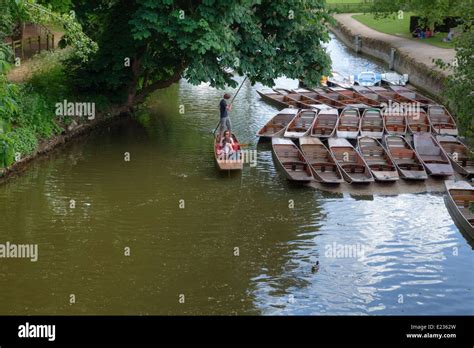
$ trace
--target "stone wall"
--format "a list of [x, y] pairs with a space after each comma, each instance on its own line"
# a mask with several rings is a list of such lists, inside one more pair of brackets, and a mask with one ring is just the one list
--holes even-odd
[[[426, 65], [416, 61], [412, 58], [396, 49], [394, 56], [393, 63], [393, 69], [401, 74], [408, 74], [410, 83], [422, 91], [436, 98], [441, 102], [444, 102], [443, 97], [443, 93], [446, 76], [441, 72], [433, 69]], [[359, 45], [356, 45], [356, 40], [355, 36], [350, 29], [340, 23], [336, 22], [334, 26], [330, 27], [331, 32], [350, 48], [356, 51], [380, 60], [390, 65], [392, 46], [388, 43], [380, 40], [359, 35]]]

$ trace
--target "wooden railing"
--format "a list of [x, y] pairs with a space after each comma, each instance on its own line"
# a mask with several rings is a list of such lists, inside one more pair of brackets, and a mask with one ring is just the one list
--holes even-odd
[[[40, 34], [36, 37], [31, 37], [25, 38], [21, 40], [12, 40], [11, 44], [15, 57], [18, 57], [17, 50], [19, 50], [19, 55], [23, 60], [25, 57], [25, 48], [27, 48], [30, 53], [39, 53], [43, 50], [53, 50], [55, 47], [55, 38], [54, 34], [48, 34], [43, 38]], [[43, 39], [46, 45], [42, 44]]]

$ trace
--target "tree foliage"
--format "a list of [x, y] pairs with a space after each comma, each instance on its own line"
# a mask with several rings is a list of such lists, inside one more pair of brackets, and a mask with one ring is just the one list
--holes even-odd
[[[84, 0], [78, 2], [76, 8], [79, 19], [90, 36], [99, 44], [99, 50], [92, 58], [86, 68], [71, 62], [76, 74], [78, 85], [88, 89], [104, 90], [127, 99], [130, 104], [142, 100], [150, 91], [168, 86], [183, 77], [194, 84], [209, 82], [211, 86], [219, 88], [237, 85], [226, 68], [233, 68], [239, 75], [247, 75], [252, 83], [260, 82], [266, 85], [273, 85], [276, 77], [284, 76], [302, 79], [308, 86], [319, 82], [321, 75], [329, 73], [330, 60], [321, 44], [329, 39], [326, 24], [330, 19], [321, 0], [291, 0], [283, 1], [261, 0], [242, 0], [238, 1], [218, 0], [187, 1], [155, 0], [107, 0], [90, 2]], [[93, 28], [93, 32], [86, 29]]]

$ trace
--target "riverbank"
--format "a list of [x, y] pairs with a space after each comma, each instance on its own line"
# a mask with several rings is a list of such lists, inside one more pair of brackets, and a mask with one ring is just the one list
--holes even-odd
[[[335, 14], [334, 17], [336, 24], [329, 29], [342, 41], [353, 50], [381, 60], [388, 64], [393, 63], [393, 69], [401, 74], [408, 74], [410, 83], [421, 90], [431, 95], [436, 96], [443, 101], [443, 93], [445, 81], [451, 72], [439, 68], [433, 61], [438, 58], [447, 63], [453, 62], [455, 57], [455, 53], [454, 49], [447, 49], [434, 46], [420, 42], [379, 32], [370, 28], [353, 18], [354, 13], [346, 13], [342, 14]], [[358, 43], [356, 43], [357, 37], [359, 38]], [[391, 53], [394, 48], [394, 54]]]
[[27, 170], [30, 164], [35, 160], [47, 155], [56, 149], [67, 144], [73, 140], [85, 135], [100, 127], [104, 127], [113, 123], [115, 120], [124, 115], [130, 115], [130, 111], [128, 107], [115, 107], [106, 112], [100, 113], [96, 115], [95, 119], [78, 125], [65, 130], [60, 134], [52, 136], [51, 138], [40, 141], [35, 151], [17, 161], [5, 168], [0, 168], [0, 184], [2, 184], [22, 173]]

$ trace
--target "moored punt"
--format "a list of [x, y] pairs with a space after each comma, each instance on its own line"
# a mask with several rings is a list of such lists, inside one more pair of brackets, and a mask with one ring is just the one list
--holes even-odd
[[257, 91], [257, 92], [263, 100], [280, 108], [286, 108], [291, 107], [298, 108], [298, 103], [290, 100], [291, 101], [284, 101], [285, 97], [285, 96], [279, 93], [270, 91], [271, 92], [265, 91]]
[[376, 181], [392, 182], [399, 180], [399, 175], [394, 163], [389, 154], [377, 139], [373, 137], [362, 136], [358, 138], [357, 144], [357, 148], [360, 153], [368, 165]]
[[221, 134], [217, 133], [214, 139], [214, 153], [216, 162], [220, 170], [243, 170], [243, 159], [241, 151], [240, 145], [235, 134], [232, 134], [232, 138], [234, 142], [233, 148], [234, 152], [230, 154], [227, 154], [223, 151], [220, 140], [220, 135]]
[[301, 150], [304, 156], [311, 168], [315, 180], [319, 182], [331, 184], [338, 184], [344, 181], [342, 177], [342, 174], [333, 156], [319, 139], [312, 137], [301, 137], [299, 140]]
[[336, 93], [357, 101], [364, 104], [369, 106], [378, 107], [380, 106], [380, 102], [377, 101], [364, 95], [359, 93], [354, 90], [347, 89], [345, 88], [335, 87], [331, 87], [330, 90]]
[[362, 115], [360, 130], [361, 136], [366, 136], [373, 137], [381, 140], [384, 132], [384, 127], [383, 118], [380, 109], [365, 109]]
[[431, 126], [427, 114], [422, 108], [417, 111], [413, 112], [411, 111], [407, 113], [406, 118], [408, 130], [412, 134], [416, 133], [425, 132], [431, 133]]
[[385, 146], [402, 178], [408, 180], [426, 180], [428, 176], [420, 159], [414, 150], [406, 140], [402, 136], [392, 135], [386, 135], [384, 139]]
[[293, 92], [303, 96], [303, 100], [309, 100], [324, 104], [328, 106], [329, 107], [337, 108], [341, 108], [345, 107], [345, 104], [327, 97], [322, 96], [317, 93], [316, 92], [300, 88], [292, 91]]
[[278, 137], [272, 137], [272, 150], [278, 164], [283, 171], [287, 179], [293, 181], [307, 182], [314, 179], [309, 165], [301, 152], [295, 144], [289, 139]]
[[343, 109], [340, 115], [336, 128], [336, 134], [338, 138], [356, 139], [359, 134], [360, 130], [360, 126], [361, 120], [359, 110], [356, 108], [348, 107]]
[[398, 135], [405, 136], [407, 131], [407, 127], [406, 118], [403, 112], [399, 112], [387, 110], [383, 112], [384, 129], [387, 134], [392, 135]]
[[396, 92], [387, 89], [383, 87], [373, 86], [375, 87], [368, 87], [368, 89], [377, 94], [384, 97], [389, 100], [393, 102], [409, 104], [411, 104], [415, 102], [414, 100], [408, 98], [401, 95]]
[[455, 121], [451, 114], [446, 110], [446, 108], [440, 105], [434, 105], [428, 107], [428, 115], [430, 123], [434, 132], [440, 135], [447, 135], [458, 136], [458, 129], [456, 125]]
[[428, 173], [433, 176], [449, 176], [454, 174], [454, 170], [448, 157], [431, 133], [416, 133], [413, 135], [414, 147], [415, 151], [416, 151], [426, 168]]
[[310, 133], [311, 137], [328, 138], [334, 135], [338, 119], [338, 110], [333, 108], [329, 109], [321, 110], [318, 115], [314, 123]]
[[308, 98], [300, 94], [294, 92], [290, 92], [286, 93], [281, 92], [280, 93], [281, 89], [275, 89], [276, 92], [282, 94], [283, 96], [283, 102], [290, 104], [288, 105], [293, 105], [293, 104], [300, 108], [304, 108], [308, 109], [315, 108], [321, 109], [330, 107], [326, 105], [317, 100], [311, 99], [313, 98]]
[[377, 94], [366, 87], [364, 86], [353, 86], [352, 89], [358, 93], [381, 104], [383, 103], [388, 104], [389, 100], [385, 97]]
[[316, 89], [311, 89], [311, 90], [319, 95], [319, 96], [331, 99], [332, 100], [336, 101], [346, 106], [350, 106], [355, 107], [362, 109], [369, 107], [369, 106], [363, 103], [359, 100], [356, 97], [355, 99], [335, 92], [330, 90], [326, 90], [322, 88], [314, 88]]
[[466, 176], [470, 176], [474, 175], [474, 164], [473, 155], [469, 148], [465, 145], [458, 139], [452, 136], [441, 136], [437, 135], [436, 139], [448, 156], [455, 171], [462, 175]]
[[343, 176], [348, 183], [369, 183], [375, 181], [368, 166], [362, 157], [346, 139], [336, 138], [329, 138], [328, 141], [330, 151], [334, 157], [341, 170]]
[[474, 188], [469, 183], [462, 181], [446, 180], [445, 183], [447, 193], [446, 202], [449, 212], [457, 226], [468, 234], [470, 238], [474, 238], [474, 214], [470, 207], [474, 202]]
[[288, 124], [292, 121], [299, 111], [299, 109], [287, 108], [280, 111], [259, 130], [256, 135], [263, 138], [268, 137], [281, 136], [283, 135]]
[[291, 138], [298, 138], [307, 135], [310, 131], [312, 127], [317, 115], [317, 111], [313, 110], [301, 110], [288, 125], [284, 133], [284, 137]]
[[438, 103], [433, 100], [415, 91], [404, 86], [390, 86], [389, 88], [395, 92], [403, 96], [416, 102], [418, 102], [423, 106], [427, 107], [429, 105], [435, 105]]

